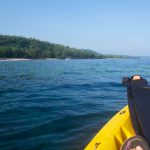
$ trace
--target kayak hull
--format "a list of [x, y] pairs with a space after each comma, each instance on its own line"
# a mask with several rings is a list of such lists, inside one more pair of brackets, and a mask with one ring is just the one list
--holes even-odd
[[104, 126], [91, 141], [87, 146], [85, 149], [86, 150], [119, 150], [121, 146], [127, 138], [131, 137], [135, 135], [135, 133], [133, 129], [130, 117], [129, 112], [128, 106], [126, 106], [120, 111]]

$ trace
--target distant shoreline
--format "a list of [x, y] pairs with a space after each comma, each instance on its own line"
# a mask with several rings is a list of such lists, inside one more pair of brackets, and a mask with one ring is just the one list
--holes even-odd
[[33, 59], [21, 58], [0, 58], [0, 61], [24, 61], [31, 60]]
[[[28, 58], [35, 60], [38, 59], [45, 59], [45, 60], [50, 58], [55, 59], [53, 58], [59, 59], [63, 59], [67, 60], [72, 59], [97, 59], [116, 58], [129, 58], [130, 56], [115, 55], [107, 54], [102, 54], [98, 52], [88, 49], [78, 49], [73, 47], [73, 48], [61, 44], [57, 44], [44, 41], [41, 41], [33, 38], [29, 38], [17, 36], [1, 35], [0, 36], [0, 43], [1, 41], [0, 48], [0, 58], [3, 58], [0, 60], [7, 61], [5, 60], [9, 61], [9, 60], [13, 61], [24, 60], [28, 60]], [[15, 59], [15, 58], [19, 58], [20, 59]], [[11, 58], [13, 59], [8, 59]]]
[[[65, 59], [51, 58], [40, 58], [36, 59], [32, 58], [0, 58], [0, 62], [5, 61], [23, 61], [36, 60], [77, 60], [75, 59]], [[135, 59], [135, 57], [129, 57], [130, 58], [102, 58], [105, 59]], [[91, 60], [102, 59], [100, 58], [86, 58], [88, 59], [84, 58], [81, 60], [93, 59]], [[140, 58], [138, 57], [136, 57], [136, 58]]]

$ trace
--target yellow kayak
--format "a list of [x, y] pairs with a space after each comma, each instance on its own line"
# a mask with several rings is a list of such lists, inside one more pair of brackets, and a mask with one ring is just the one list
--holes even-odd
[[86, 150], [120, 150], [121, 145], [123, 144], [126, 139], [131, 137], [135, 135], [130, 118], [128, 106], [126, 106], [111, 119], [97, 134], [87, 146], [85, 149]]

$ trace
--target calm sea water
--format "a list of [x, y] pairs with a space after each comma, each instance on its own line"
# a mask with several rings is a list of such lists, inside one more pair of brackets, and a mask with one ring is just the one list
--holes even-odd
[[0, 62], [0, 149], [5, 150], [79, 150], [83, 149], [103, 125], [120, 109], [127, 104], [126, 95], [126, 89], [121, 84], [121, 80], [123, 76], [129, 76], [135, 74], [140, 74], [147, 78], [150, 82], [150, 58], [141, 58], [139, 59], [114, 59], [92, 60], [42, 60], [18, 61]]

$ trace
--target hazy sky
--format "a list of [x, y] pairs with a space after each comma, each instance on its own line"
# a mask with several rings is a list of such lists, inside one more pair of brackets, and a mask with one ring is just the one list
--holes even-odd
[[62, 44], [71, 46], [71, 47], [92, 49], [98, 51], [102, 53], [111, 54], [143, 55], [150, 55], [150, 0], [0, 0], [0, 34], [16, 35], [20, 35], [28, 37], [34, 37], [39, 39]]

